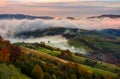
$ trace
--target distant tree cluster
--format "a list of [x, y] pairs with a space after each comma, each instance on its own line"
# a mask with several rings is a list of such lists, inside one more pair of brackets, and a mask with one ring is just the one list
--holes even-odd
[[[50, 50], [59, 51], [61, 49], [53, 47], [44, 43], [45, 42], [39, 42], [41, 43], [34, 42], [36, 43], [32, 43], [32, 45], [30, 44], [27, 46], [26, 47], [34, 49], [37, 48], [42, 47], [46, 48]], [[50, 43], [50, 41], [47, 42]]]

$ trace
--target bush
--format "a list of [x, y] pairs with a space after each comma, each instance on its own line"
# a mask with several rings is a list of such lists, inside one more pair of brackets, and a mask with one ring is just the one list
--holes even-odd
[[92, 60], [90, 59], [86, 59], [85, 62], [85, 64], [93, 67], [97, 64], [97, 61]]
[[31, 73], [31, 76], [35, 79], [43, 79], [44, 75], [44, 72], [43, 71], [39, 65], [35, 65]]

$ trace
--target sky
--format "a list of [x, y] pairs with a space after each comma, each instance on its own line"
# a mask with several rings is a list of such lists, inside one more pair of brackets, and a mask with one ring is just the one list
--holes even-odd
[[120, 0], [0, 0], [0, 14], [25, 14], [39, 16], [58, 16], [63, 17], [72, 16], [76, 17], [83, 16], [91, 16], [105, 14], [119, 14], [120, 12]]
[[6, 0], [9, 1], [16, 1], [25, 2], [29, 2], [27, 1], [32, 2], [59, 2], [63, 1], [61, 2], [70, 1], [120, 1], [118, 0]]

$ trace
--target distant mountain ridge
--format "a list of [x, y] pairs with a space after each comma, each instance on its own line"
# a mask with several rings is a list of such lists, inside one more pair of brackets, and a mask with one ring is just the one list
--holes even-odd
[[[52, 28], [47, 28], [43, 30], [38, 29], [33, 31], [25, 31], [15, 34], [15, 37], [23, 37], [28, 38], [32, 36], [33, 37], [39, 37], [47, 35], [60, 35], [65, 34], [80, 35], [86, 35], [93, 34], [100, 35], [98, 34], [102, 35], [106, 35], [110, 37], [120, 37], [120, 29], [106, 29], [98, 31], [99, 30], [88, 30], [73, 28], [68, 28], [58, 27], [54, 27]], [[9, 33], [8, 36], [10, 36]]]
[[37, 19], [43, 19], [47, 20], [54, 19], [54, 17], [46, 16], [34, 16], [21, 14], [0, 14], [0, 20], [5, 19], [20, 19], [18, 20], [23, 19], [32, 19], [30, 20]]
[[88, 19], [95, 18], [110, 18], [115, 19], [116, 18], [120, 18], [120, 15], [109, 14], [105, 14], [105, 15], [96, 16], [88, 17]]
[[[35, 16], [22, 14], [0, 14], [0, 20], [9, 19], [19, 19], [17, 20], [26, 19], [31, 19], [29, 20], [39, 19], [50, 20], [55, 19], [55, 17], [49, 16]], [[120, 15], [108, 14], [103, 14], [105, 15], [95, 16], [87, 17], [87, 19], [97, 18], [101, 19], [99, 18], [110, 18], [115, 19], [116, 18], [120, 18]], [[77, 19], [74, 17], [68, 16], [70, 17], [66, 17], [66, 19], [73, 20]]]

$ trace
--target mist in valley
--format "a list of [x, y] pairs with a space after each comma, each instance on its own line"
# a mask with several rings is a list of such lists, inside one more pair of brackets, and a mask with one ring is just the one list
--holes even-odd
[[[73, 20], [64, 19], [58, 20], [59, 19], [47, 20], [38, 19], [32, 20], [26, 20], [28, 19], [18, 20], [15, 19], [11, 20], [0, 20], [0, 35], [5, 39], [9, 40], [13, 43], [20, 42], [30, 42], [28, 43], [38, 42], [38, 43], [43, 41], [47, 44], [55, 47], [60, 48], [65, 50], [68, 49], [73, 52], [77, 52], [83, 54], [87, 54], [87, 52], [83, 47], [79, 48], [77, 48], [68, 44], [68, 40], [65, 38], [61, 36], [46, 36], [42, 37], [34, 38], [33, 37], [24, 39], [22, 38], [18, 38], [14, 37], [15, 35], [16, 34], [24, 32], [31, 31], [31, 32], [40, 29], [38, 30], [43, 30], [47, 28], [54, 27], [59, 27], [70, 28], [74, 28], [90, 30], [95, 30], [110, 29], [114, 28], [115, 29], [119, 29], [120, 25], [120, 18], [114, 19], [108, 18], [104, 18], [100, 19], [96, 18], [90, 19], [83, 18], [76, 20], [77, 19]], [[50, 43], [47, 42], [50, 41]]]

